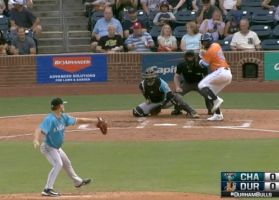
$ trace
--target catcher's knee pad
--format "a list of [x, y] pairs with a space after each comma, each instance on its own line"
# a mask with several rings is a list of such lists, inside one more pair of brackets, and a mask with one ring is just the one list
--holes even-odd
[[133, 116], [136, 117], [143, 117], [147, 115], [145, 114], [141, 107], [137, 106], [138, 107], [134, 108], [132, 112], [133, 112]]

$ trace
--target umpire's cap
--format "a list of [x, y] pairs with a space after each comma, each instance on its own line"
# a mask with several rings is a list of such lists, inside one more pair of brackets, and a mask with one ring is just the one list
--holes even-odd
[[67, 102], [62, 100], [61, 98], [57, 97], [53, 99], [52, 98], [51, 104], [51, 108], [52, 110], [56, 108], [58, 106], [62, 104], [68, 103]]
[[189, 50], [185, 52], [184, 56], [187, 57], [194, 57], [195, 55], [195, 54], [194, 50]]

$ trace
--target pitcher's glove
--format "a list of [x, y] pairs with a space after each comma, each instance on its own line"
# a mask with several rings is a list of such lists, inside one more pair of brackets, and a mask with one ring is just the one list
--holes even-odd
[[97, 121], [98, 119], [96, 126], [97, 127], [99, 128], [103, 135], [106, 135], [107, 133], [107, 122], [103, 119], [101, 117], [97, 117]]

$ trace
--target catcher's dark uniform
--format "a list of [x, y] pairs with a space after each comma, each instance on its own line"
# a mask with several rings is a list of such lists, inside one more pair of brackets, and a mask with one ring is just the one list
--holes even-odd
[[[188, 61], [186, 60], [178, 64], [177, 67], [176, 74], [180, 75], [180, 81], [181, 85], [180, 85], [183, 90], [180, 94], [183, 96], [184, 95], [191, 91], [196, 91], [200, 93], [201, 95], [199, 88], [198, 89], [198, 84], [206, 75], [207, 77], [208, 72], [206, 68], [202, 68], [199, 64], [198, 59], [194, 59], [193, 61]], [[206, 106], [209, 112], [210, 112], [211, 108], [211, 102], [206, 99], [205, 100]], [[180, 109], [176, 107], [175, 108], [176, 111]]]
[[154, 115], [158, 114], [161, 110], [163, 108], [167, 108], [173, 105], [177, 105], [187, 112], [188, 113], [193, 117], [196, 118], [197, 116], [196, 112], [185, 102], [183, 100], [180, 95], [174, 94], [170, 89], [168, 85], [163, 79], [156, 77], [154, 83], [151, 85], [147, 84], [146, 80], [141, 81], [140, 85], [139, 83], [139, 88], [141, 91], [146, 100], [146, 101], [140, 104], [135, 108], [133, 110], [133, 115], [137, 117], [141, 117], [150, 115]]

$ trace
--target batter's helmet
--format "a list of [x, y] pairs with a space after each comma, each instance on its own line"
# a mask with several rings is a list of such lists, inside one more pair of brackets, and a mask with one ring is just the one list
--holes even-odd
[[200, 40], [202, 44], [205, 48], [209, 48], [210, 46], [213, 42], [213, 38], [211, 34], [209, 33], [206, 33], [202, 34], [202, 35]]
[[158, 74], [157, 73], [157, 67], [153, 66], [148, 68], [147, 68], [143, 74], [143, 78], [145, 79], [156, 78]]

